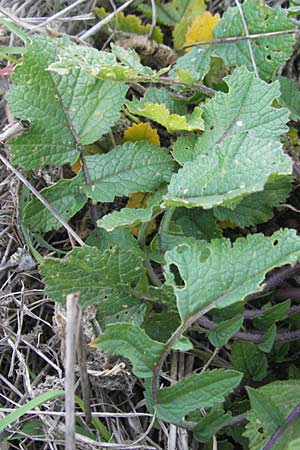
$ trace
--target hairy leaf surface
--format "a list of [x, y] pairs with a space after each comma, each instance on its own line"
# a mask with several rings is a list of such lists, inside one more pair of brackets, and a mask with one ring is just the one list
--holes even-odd
[[189, 412], [199, 408], [208, 408], [221, 403], [224, 401], [224, 396], [234, 389], [241, 381], [242, 374], [236, 371], [219, 369], [189, 376], [178, 382], [173, 386], [158, 390], [158, 397], [159, 403], [154, 406], [158, 417], [166, 421], [173, 422], [178, 422]]
[[[222, 308], [243, 300], [249, 294], [262, 290], [265, 274], [273, 268], [286, 264], [294, 264], [300, 259], [300, 239], [293, 230], [279, 230], [269, 237], [259, 234], [250, 235], [246, 238], [239, 238], [232, 244], [229, 239], [216, 239], [206, 246], [195, 241], [194, 245], [182, 244], [165, 254], [166, 262], [165, 271], [167, 279], [167, 283], [174, 286], [174, 292], [177, 298], [177, 303], [180, 315], [184, 321], [207, 305]], [[184, 287], [175, 285], [173, 274], [169, 268], [175, 264], [184, 283]]]
[[80, 301], [83, 306], [90, 304], [96, 304], [108, 298], [112, 301], [116, 297], [128, 297], [131, 286], [137, 284], [145, 272], [143, 265], [143, 258], [130, 250], [122, 250], [115, 247], [111, 247], [104, 251], [100, 251], [96, 248], [87, 246], [80, 248], [75, 248], [63, 259], [46, 258], [40, 268], [46, 287], [47, 294], [54, 300], [65, 303], [66, 295], [75, 292], [80, 292]]
[[138, 192], [152, 192], [158, 189], [161, 184], [170, 180], [173, 170], [174, 164], [166, 148], [162, 148], [145, 141], [129, 142], [115, 148], [107, 154], [86, 157], [86, 163], [91, 179], [91, 186], [84, 186], [84, 192], [91, 198], [96, 201], [109, 202], [113, 201], [116, 196], [126, 196], [131, 193]]
[[240, 199], [254, 192], [262, 191], [270, 176], [274, 174], [292, 174], [292, 161], [289, 156], [284, 153], [281, 143], [266, 139], [257, 139], [253, 133], [242, 133], [228, 138], [208, 151], [202, 151], [196, 159], [186, 162], [179, 172], [172, 177], [165, 200], [165, 205], [170, 206], [202, 207], [208, 209], [218, 205], [225, 205]]
[[93, 342], [93, 346], [117, 355], [121, 354], [126, 357], [129, 358], [133, 365], [133, 371], [136, 376], [144, 378], [151, 377], [153, 373], [153, 369], [164, 347], [164, 344], [153, 340], [140, 328], [133, 324], [124, 323], [120, 324], [112, 324], [108, 326], [104, 334], [100, 336], [97, 340]]
[[243, 66], [237, 69], [230, 75], [224, 78], [228, 86], [228, 93], [219, 92], [202, 107], [203, 111], [203, 118], [205, 125], [205, 131], [191, 148], [185, 145], [182, 149], [179, 145], [175, 148], [173, 152], [175, 159], [181, 163], [194, 159], [202, 152], [209, 152], [215, 145], [223, 143], [226, 138], [246, 132], [254, 132], [256, 138], [275, 140], [288, 129], [286, 125], [289, 115], [288, 110], [284, 108], [278, 109], [272, 106], [273, 101], [280, 97], [280, 92], [279, 83], [275, 82], [268, 84], [257, 78]]
[[[74, 178], [62, 180], [49, 187], [42, 189], [40, 193], [60, 215], [63, 219], [67, 221], [77, 213], [84, 205], [87, 201], [86, 195], [82, 191], [81, 185], [85, 182], [82, 174], [80, 174]], [[52, 214], [49, 210], [45, 208], [42, 204], [36, 197], [32, 197], [31, 201], [25, 206], [23, 220], [33, 231], [42, 231], [46, 232], [55, 229], [59, 229], [62, 225]]]
[[[31, 127], [29, 131], [11, 141], [10, 145], [13, 155], [13, 161], [27, 169], [31, 169], [49, 164], [62, 165], [67, 162], [74, 163], [78, 157], [78, 146], [92, 143], [109, 131], [119, 118], [121, 107], [124, 101], [127, 88], [123, 83], [113, 83], [109, 81], [96, 80], [92, 77], [79, 70], [73, 69], [66, 75], [60, 76], [47, 70], [48, 66], [57, 59], [58, 46], [68, 52], [71, 45], [68, 39], [53, 39], [43, 36], [33, 38], [25, 54], [23, 63], [17, 68], [13, 78], [13, 84], [7, 97], [13, 114], [19, 119], [30, 121]], [[94, 52], [86, 52], [87, 61], [93, 66], [94, 60]]]
[[[267, 80], [273, 79], [276, 72], [291, 56], [295, 39], [293, 35], [283, 35], [279, 36], [273, 36], [254, 39], [251, 39], [251, 43], [260, 78]], [[265, 5], [258, 0], [246, 0], [242, 5], [243, 11], [250, 35], [277, 31], [290, 30], [294, 28], [293, 23], [288, 19], [286, 10], [277, 7], [273, 9]], [[214, 54], [223, 58], [226, 65], [231, 66], [239, 66], [246, 65], [248, 69], [252, 71], [253, 67], [247, 41], [243, 40], [238, 42], [221, 44], [214, 46]], [[227, 9], [218, 25], [214, 30], [214, 36], [217, 38], [244, 36], [245, 32], [238, 6]]]

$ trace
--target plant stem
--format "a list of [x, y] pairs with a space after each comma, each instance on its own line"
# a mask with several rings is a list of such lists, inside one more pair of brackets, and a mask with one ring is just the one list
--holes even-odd
[[279, 36], [291, 34], [296, 34], [298, 30], [296, 29], [290, 29], [292, 30], [287, 30], [277, 31], [262, 33], [253, 34], [245, 36], [227, 37], [211, 40], [200, 41], [183, 46], [182, 49], [190, 48], [192, 47], [205, 45], [228, 44], [246, 40], [249, 40], [261, 38], [266, 38], [275, 36]]
[[272, 448], [284, 432], [300, 415], [300, 404], [297, 404], [295, 407], [288, 416], [285, 422], [284, 426], [278, 428], [271, 437], [263, 448], [262, 450], [268, 450]]
[[159, 247], [162, 252], [164, 251], [162, 243], [162, 235], [163, 233], [167, 233], [169, 231], [171, 220], [176, 208], [175, 207], [171, 207], [171, 208], [166, 209], [161, 221], [158, 233], [158, 243]]

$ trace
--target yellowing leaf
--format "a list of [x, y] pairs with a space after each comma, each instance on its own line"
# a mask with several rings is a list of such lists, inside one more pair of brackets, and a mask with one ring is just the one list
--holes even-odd
[[176, 4], [178, 5], [174, 4], [174, 8], [180, 9], [180, 15], [179, 20], [176, 24], [173, 33], [174, 46], [175, 50], [179, 49], [183, 46], [185, 34], [189, 25], [190, 25], [195, 17], [200, 14], [206, 9], [206, 5], [204, 0], [177, 0]]
[[[220, 18], [219, 14], [213, 15], [208, 11], [206, 11], [196, 17], [195, 18], [186, 33], [184, 45], [188, 45], [197, 42], [209, 40], [213, 40], [214, 38], [213, 31], [218, 22], [219, 22]], [[185, 50], [190, 51], [190, 48]]]
[[133, 101], [126, 103], [130, 113], [145, 117], [158, 123], [165, 127], [170, 133], [177, 131], [191, 131], [204, 130], [204, 123], [202, 117], [202, 111], [200, 107], [195, 107], [192, 113], [186, 116], [182, 116], [178, 114], [172, 114], [166, 106], [165, 104], [152, 103], [135, 100], [131, 100]]
[[124, 133], [124, 139], [127, 141], [134, 141], [132, 142], [143, 140], [147, 140], [151, 143], [155, 145], [160, 145], [160, 139], [156, 129], [153, 129], [149, 123], [141, 123], [139, 124], [134, 124], [127, 129]]
[[[150, 193], [133, 193], [129, 198], [126, 208], [133, 208], [140, 209], [140, 208], [144, 209], [148, 206], [147, 205], [148, 200], [151, 195]], [[153, 219], [148, 229], [147, 234], [148, 235], [152, 233], [155, 230], [156, 226], [155, 220]], [[135, 236], [139, 235], [138, 234], [138, 227], [131, 226], [130, 229], [131, 233]]]
[[80, 158], [78, 158], [78, 159], [71, 167], [72, 171], [76, 174], [79, 172], [82, 166], [82, 164]]
[[[137, 34], [140, 35], [148, 35], [151, 29], [151, 24], [143, 25], [140, 17], [130, 14], [126, 16], [123, 12], [117, 13], [117, 22], [115, 17], [103, 28], [108, 32], [111, 27], [112, 30], [115, 26], [119, 30], [124, 32]], [[156, 26], [153, 33], [152, 38], [155, 41], [160, 44], [163, 42], [163, 35], [160, 27]], [[99, 18], [102, 19], [108, 16], [110, 14], [102, 7], [98, 7], [100, 8], [96, 8], [96, 13]]]

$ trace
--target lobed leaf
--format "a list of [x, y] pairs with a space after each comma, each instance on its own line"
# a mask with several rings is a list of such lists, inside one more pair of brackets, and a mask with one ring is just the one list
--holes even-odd
[[187, 145], [182, 148], [179, 144], [173, 151], [174, 158], [181, 164], [187, 161], [193, 160], [203, 152], [209, 152], [213, 149], [215, 145], [221, 145], [226, 139], [245, 132], [253, 132], [256, 138], [273, 140], [277, 140], [279, 136], [288, 130], [286, 123], [288, 120], [288, 111], [284, 108], [279, 109], [272, 106], [274, 100], [280, 97], [280, 91], [278, 81], [268, 84], [257, 78], [243, 66], [238, 68], [230, 75], [224, 78], [228, 86], [228, 93], [219, 92], [202, 107], [203, 111], [203, 118], [205, 125], [205, 131], [191, 147]]
[[142, 255], [138, 256], [135, 251], [120, 249], [116, 247], [109, 247], [105, 251], [101, 251], [94, 247], [85, 247], [73, 249], [64, 259], [46, 258], [40, 268], [46, 288], [46, 293], [54, 300], [64, 304], [67, 295], [74, 292], [80, 292], [80, 301], [82, 306], [90, 304], [96, 304], [109, 298], [112, 302], [116, 297], [129, 297], [132, 288], [136, 285], [145, 272]]
[[[31, 126], [29, 131], [10, 141], [14, 162], [27, 169], [41, 167], [50, 164], [62, 165], [67, 162], [74, 163], [78, 157], [78, 146], [92, 143], [109, 131], [119, 118], [121, 106], [124, 102], [127, 90], [127, 86], [122, 83], [113, 83], [109, 81], [96, 80], [92, 77], [75, 68], [70, 69], [69, 73], [62, 76], [48, 70], [48, 66], [56, 60], [59, 47], [67, 53], [74, 47], [68, 39], [51, 39], [45, 36], [33, 37], [24, 56], [23, 63], [17, 67], [13, 79], [13, 84], [9, 91], [7, 98], [12, 112], [17, 119], [30, 121]], [[95, 52], [86, 52], [85, 56], [89, 64], [93, 66]]]
[[165, 104], [151, 103], [134, 99], [130, 102], [126, 103], [130, 113], [145, 117], [158, 123], [165, 127], [170, 133], [177, 131], [189, 131], [204, 130], [204, 123], [202, 119], [202, 111], [200, 107], [195, 107], [192, 113], [186, 116], [181, 116], [178, 114], [171, 114]]
[[[287, 264], [294, 264], [300, 259], [300, 239], [293, 230], [286, 229], [278, 231], [269, 237], [259, 234], [250, 235], [245, 238], [239, 238], [232, 244], [229, 239], [217, 239], [206, 245], [201, 242], [180, 245], [165, 254], [166, 263], [165, 272], [168, 284], [173, 286], [177, 301], [178, 309], [183, 322], [209, 304], [217, 308], [223, 308], [243, 300], [246, 296], [263, 289], [263, 281], [266, 273], [275, 267]], [[170, 266], [176, 265], [185, 286], [176, 285]]]
[[[251, 40], [254, 57], [258, 70], [260, 78], [268, 81], [273, 79], [278, 68], [286, 63], [290, 57], [295, 43], [295, 36], [286, 34], [288, 35], [264, 37]], [[273, 9], [258, 0], [246, 0], [242, 5], [243, 12], [248, 28], [250, 35], [278, 31], [289, 30], [293, 30], [294, 26], [292, 22], [287, 16], [287, 12], [284, 8], [277, 7]], [[246, 65], [247, 68], [252, 71], [253, 67], [247, 41], [243, 40], [237, 42], [214, 45], [214, 54], [222, 58], [227, 66], [239, 66]], [[215, 38], [220, 38], [244, 36], [245, 32], [238, 6], [227, 9], [219, 23], [214, 30], [214, 34]]]
[[289, 156], [284, 153], [281, 143], [266, 139], [257, 139], [253, 133], [241, 133], [227, 138], [221, 143], [216, 145], [209, 151], [202, 151], [196, 159], [186, 162], [176, 175], [174, 174], [169, 185], [168, 192], [164, 199], [164, 205], [169, 206], [201, 207], [208, 209], [220, 205], [232, 204], [233, 201], [238, 201], [252, 193], [262, 191], [269, 178], [273, 175], [287, 175], [292, 173], [292, 161]]

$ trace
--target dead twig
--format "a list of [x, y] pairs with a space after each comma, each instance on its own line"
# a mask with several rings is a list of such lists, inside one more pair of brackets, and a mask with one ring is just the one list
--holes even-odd
[[80, 237], [71, 227], [39, 192], [35, 188], [8, 160], [0, 153], [0, 159], [7, 168], [30, 190], [34, 195], [45, 207], [61, 224], [68, 232], [72, 236], [76, 242], [82, 246], [85, 246], [84, 241]]
[[212, 40], [208, 40], [195, 42], [190, 44], [185, 45], [180, 49], [183, 49], [200, 46], [209, 45], [228, 44], [243, 41], [251, 40], [255, 39], [272, 37], [293, 34], [298, 34], [298, 29], [294, 28], [296, 29], [278, 31], [262, 33], [253, 34], [249, 34], [244, 36], [228, 37], [223, 38], [219, 38]]
[[134, 0], [129, 0], [126, 2], [118, 8], [116, 9], [110, 14], [91, 28], [84, 33], [84, 34], [80, 36], [81, 40], [83, 41], [95, 34], [105, 25], [111, 21], [117, 14], [127, 8]]
[[66, 450], [76, 450], [75, 427], [75, 372], [76, 350], [78, 343], [80, 324], [80, 308], [79, 304], [80, 294], [78, 293], [68, 294], [66, 301], [66, 313], [67, 317], [66, 330], [66, 346], [65, 369], [65, 409], [66, 413], [65, 428], [65, 446]]

